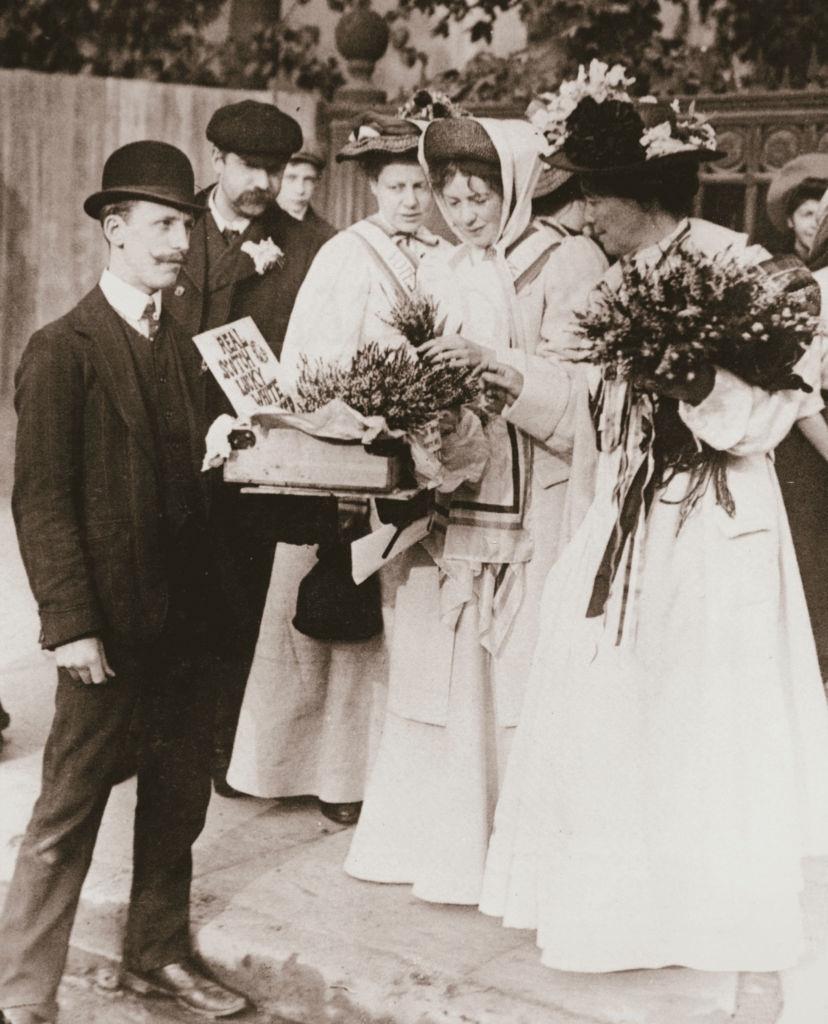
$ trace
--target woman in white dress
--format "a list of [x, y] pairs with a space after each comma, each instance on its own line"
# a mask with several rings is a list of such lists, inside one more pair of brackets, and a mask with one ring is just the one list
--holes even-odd
[[[279, 544], [255, 654], [238, 725], [228, 780], [235, 789], [261, 797], [318, 796], [322, 813], [341, 824], [352, 824], [357, 818], [365, 784], [374, 709], [383, 710], [387, 668], [384, 636], [365, 641], [329, 642], [307, 637], [292, 626], [299, 583], [316, 562], [315, 548]], [[431, 204], [431, 191], [417, 158], [421, 128], [410, 120], [369, 113], [361, 117], [337, 160], [355, 160], [367, 177], [379, 211], [341, 232], [321, 247], [297, 296], [280, 359], [287, 380], [295, 373], [301, 358], [348, 359], [364, 342], [375, 341], [392, 347], [407, 343], [386, 321], [397, 295], [415, 289], [420, 260], [449, 253], [453, 247], [423, 226]]]
[[461, 242], [445, 269], [423, 265], [422, 287], [436, 298], [450, 328], [459, 332], [423, 346], [425, 355], [465, 365], [505, 361], [521, 373], [524, 387], [501, 416], [492, 416], [486, 427], [491, 454], [481, 482], [438, 497], [437, 528], [415, 552], [395, 588], [388, 707], [362, 813], [345, 866], [347, 873], [369, 881], [412, 884], [415, 896], [434, 902], [477, 904], [493, 812], [511, 733], [517, 720], [530, 649], [536, 634], [540, 587], [555, 554], [568, 472], [568, 462], [547, 445], [569, 403], [568, 371], [537, 353], [545, 337], [553, 337], [575, 298], [601, 275], [607, 263], [595, 244], [584, 238], [564, 239], [558, 232], [530, 223], [531, 196], [540, 170], [538, 137], [527, 122], [460, 118], [431, 123], [422, 137], [423, 166], [429, 169], [440, 211]]
[[[626, 384], [589, 378], [598, 447], [594, 503], [571, 543], [548, 576], [541, 611], [542, 630], [497, 812], [480, 907], [512, 927], [535, 929], [544, 964], [561, 970], [589, 972], [682, 965], [701, 970], [777, 970], [794, 964], [801, 949], [801, 858], [828, 852], [828, 718], [803, 594], [773, 463], [773, 450], [797, 418], [820, 407], [819, 390], [766, 392], [719, 368], [681, 388], [659, 390], [656, 409], [673, 412], [672, 424], [693, 450], [701, 440], [726, 455], [727, 482], [736, 506], [732, 517], [717, 502], [716, 488], [708, 486], [680, 528], [680, 515], [692, 481], [688, 471], [652, 477], [645, 501], [631, 502], [639, 469], [659, 464], [667, 438], [645, 399], [626, 403]], [[588, 98], [579, 102], [554, 161], [580, 170], [593, 231], [610, 255], [653, 268], [679, 242], [710, 256], [727, 251], [755, 265], [769, 255], [730, 230], [685, 216], [697, 186], [699, 162], [713, 157], [711, 135], [681, 140], [673, 116], [625, 100]], [[641, 112], [668, 122], [655, 136], [675, 140], [670, 157], [647, 148]], [[813, 344], [798, 369], [812, 384], [818, 382], [818, 351]], [[617, 263], [603, 279], [611, 289], [621, 280]]]

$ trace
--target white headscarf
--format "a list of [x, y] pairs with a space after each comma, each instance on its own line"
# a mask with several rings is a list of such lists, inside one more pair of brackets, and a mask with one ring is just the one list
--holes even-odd
[[[530, 223], [532, 194], [543, 169], [540, 158], [544, 140], [528, 121], [515, 119], [474, 118], [490, 138], [499, 157], [504, 200], [500, 226], [495, 248], [500, 254], [521, 236]], [[447, 224], [452, 228], [447, 205], [441, 194], [435, 193], [435, 200]], [[424, 154], [424, 143], [425, 133], [420, 137], [419, 162], [428, 176], [429, 170]]]

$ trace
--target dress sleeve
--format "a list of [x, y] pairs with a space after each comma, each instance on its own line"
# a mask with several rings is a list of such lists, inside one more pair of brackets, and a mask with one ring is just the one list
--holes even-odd
[[696, 437], [718, 450], [741, 456], [771, 452], [784, 439], [797, 419], [819, 412], [823, 405], [820, 393], [820, 363], [821, 347], [817, 341], [811, 344], [796, 366], [796, 371], [813, 389], [810, 394], [797, 390], [770, 392], [748, 384], [729, 371], [718, 367], [713, 388], [708, 396], [696, 406], [681, 402], [678, 407], [681, 418]]
[[524, 377], [524, 384], [520, 395], [504, 412], [505, 418], [555, 450], [570, 447], [573, 431], [568, 412], [575, 414], [571, 399], [572, 366], [561, 359], [561, 352], [570, 343], [572, 315], [606, 271], [607, 261], [600, 249], [586, 237], [574, 237], [562, 243], [550, 257], [544, 270], [544, 301], [539, 340], [535, 352], [531, 354], [511, 350], [499, 357], [521, 371]]
[[370, 272], [358, 239], [343, 231], [331, 239], [318, 252], [298, 293], [288, 325], [280, 360], [284, 384], [289, 387], [295, 379], [302, 355], [313, 361], [319, 359], [334, 360], [347, 358], [355, 352], [363, 337], [371, 286]]

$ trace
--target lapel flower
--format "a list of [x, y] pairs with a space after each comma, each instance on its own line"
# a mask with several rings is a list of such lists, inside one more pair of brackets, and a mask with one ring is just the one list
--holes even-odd
[[262, 275], [274, 266], [283, 264], [285, 253], [273, 242], [272, 238], [269, 237], [261, 241], [255, 242], [248, 240], [241, 245], [241, 251], [249, 255], [253, 261], [257, 275]]

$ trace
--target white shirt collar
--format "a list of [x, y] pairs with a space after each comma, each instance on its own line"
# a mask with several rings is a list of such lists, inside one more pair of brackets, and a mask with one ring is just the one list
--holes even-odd
[[241, 217], [238, 217], [230, 221], [223, 217], [219, 211], [216, 204], [215, 199], [216, 186], [210, 193], [208, 200], [208, 207], [219, 230], [222, 232], [227, 229], [242, 233], [247, 229], [250, 223], [250, 219]]
[[99, 284], [106, 300], [121, 317], [142, 334], [148, 337], [148, 326], [142, 320], [148, 302], [151, 298], [155, 305], [156, 312], [160, 317], [161, 305], [161, 292], [157, 291], [149, 295], [120, 278], [109, 269], [104, 269]]

